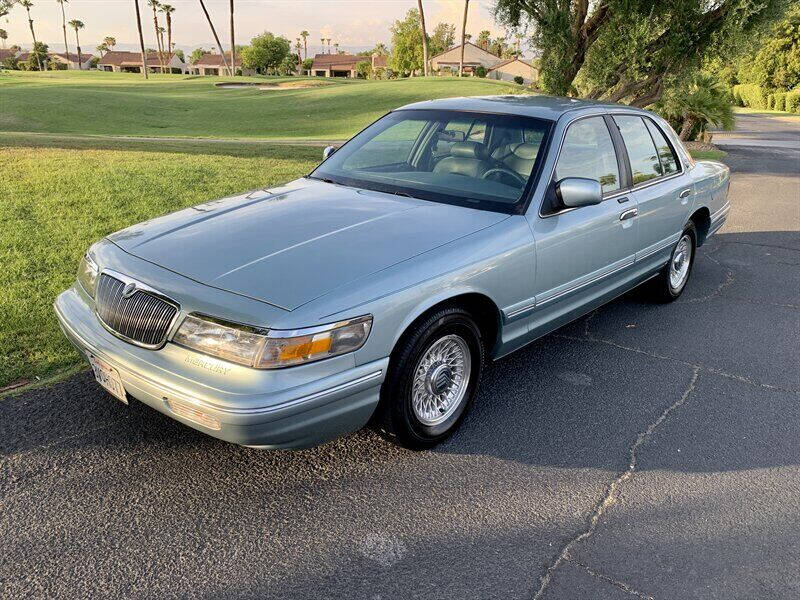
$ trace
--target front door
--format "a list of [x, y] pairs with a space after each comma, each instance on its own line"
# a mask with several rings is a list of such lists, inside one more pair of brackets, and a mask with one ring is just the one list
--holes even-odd
[[579, 119], [568, 126], [551, 185], [566, 177], [580, 177], [594, 179], [602, 184], [605, 199], [600, 204], [572, 209], [561, 209], [557, 206], [543, 206], [539, 214], [529, 214], [536, 247], [535, 306], [530, 318], [529, 329], [539, 335], [573, 319], [620, 286], [634, 260], [637, 246], [637, 228], [638, 224], [636, 200], [620, 191], [623, 184], [622, 171], [606, 121], [601, 115]]

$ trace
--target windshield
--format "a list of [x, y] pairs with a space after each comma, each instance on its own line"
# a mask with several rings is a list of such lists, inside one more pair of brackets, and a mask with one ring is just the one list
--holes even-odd
[[353, 138], [322, 163], [310, 176], [335, 183], [501, 212], [516, 212], [525, 199], [526, 193], [542, 159], [548, 135], [552, 122], [528, 117], [444, 110], [400, 110], [386, 115]]

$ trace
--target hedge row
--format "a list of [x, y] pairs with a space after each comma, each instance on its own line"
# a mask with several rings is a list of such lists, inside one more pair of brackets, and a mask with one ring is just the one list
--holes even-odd
[[755, 84], [741, 84], [733, 86], [732, 92], [736, 105], [759, 109], [766, 109], [784, 111], [794, 113], [800, 113], [800, 89], [787, 92], [778, 92], [770, 94], [766, 94], [762, 88]]

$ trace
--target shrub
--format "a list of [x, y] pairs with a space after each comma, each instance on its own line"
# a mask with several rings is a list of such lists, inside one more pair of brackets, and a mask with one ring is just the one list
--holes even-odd
[[738, 105], [758, 109], [762, 109], [766, 108], [766, 97], [761, 87], [755, 84], [741, 84], [734, 86], [733, 91], [734, 97]]
[[773, 94], [769, 94], [766, 98], [766, 105], [767, 109], [771, 110], [774, 109], [775, 103], [775, 95]]
[[518, 75], [514, 77], [514, 82], [520, 85], [521, 85], [525, 82], [524, 81], [523, 77]]
[[787, 93], [785, 100], [785, 111], [795, 113], [800, 113], [800, 89], [796, 89]]
[[774, 100], [774, 104], [773, 109], [780, 111], [784, 111], [786, 108], [786, 100], [787, 92], [777, 92], [773, 94]]
[[475, 69], [475, 74], [480, 78], [485, 78], [487, 73], [487, 71], [485, 67], [481, 65], [480, 65]]

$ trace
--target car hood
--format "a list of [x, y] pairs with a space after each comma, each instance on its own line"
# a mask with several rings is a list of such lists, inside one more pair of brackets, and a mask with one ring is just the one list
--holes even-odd
[[504, 220], [507, 215], [341, 186], [310, 179], [302, 179], [272, 190], [261, 190], [200, 205], [133, 226], [109, 236], [111, 241], [129, 253], [204, 284], [266, 302], [287, 310], [292, 310], [339, 287]]

